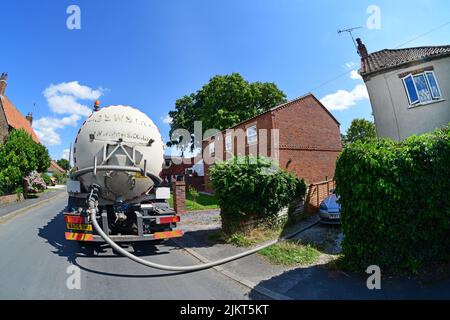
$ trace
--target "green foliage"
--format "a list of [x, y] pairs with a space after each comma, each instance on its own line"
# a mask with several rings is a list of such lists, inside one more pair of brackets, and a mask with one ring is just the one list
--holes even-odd
[[63, 185], [67, 183], [67, 174], [65, 173], [56, 173], [53, 175], [57, 181], [57, 184]]
[[197, 202], [197, 200], [199, 196], [199, 192], [193, 187], [188, 187], [187, 194], [187, 198], [189, 198], [193, 200], [195, 202]]
[[239, 227], [239, 223], [255, 218], [271, 221], [275, 220], [280, 210], [291, 203], [294, 199], [303, 197], [306, 189], [305, 182], [296, 178], [293, 174], [279, 169], [272, 160], [264, 158], [256, 158], [248, 157], [237, 157], [225, 162], [216, 163], [210, 170], [211, 184], [215, 191], [221, 208], [221, 212], [224, 231], [228, 233]]
[[62, 168], [67, 171], [70, 169], [69, 161], [66, 159], [59, 159], [58, 161], [57, 159], [57, 164]]
[[21, 188], [22, 184], [22, 178], [32, 171], [35, 170], [42, 172], [46, 171], [50, 164], [50, 158], [47, 149], [43, 145], [35, 143], [29, 134], [22, 129], [18, 130], [12, 130], [9, 134], [7, 139], [4, 144], [0, 146], [0, 189], [5, 193], [10, 193], [15, 192], [17, 188]]
[[344, 144], [352, 143], [361, 140], [365, 140], [372, 139], [376, 138], [376, 129], [374, 123], [370, 121], [363, 119], [353, 119], [351, 124], [346, 133], [346, 135], [341, 135], [341, 139]]
[[364, 270], [370, 265], [379, 265], [382, 270], [397, 272], [402, 271], [416, 272], [423, 266], [445, 258], [450, 248], [450, 126], [432, 133], [419, 136], [413, 136], [402, 142], [398, 143], [388, 140], [359, 141], [346, 146], [338, 158], [335, 177], [337, 184], [336, 190], [340, 197], [342, 226], [345, 236], [343, 243], [343, 250], [347, 265], [354, 269]]
[[[200, 193], [195, 197], [195, 200], [191, 195], [189, 191], [188, 191], [186, 195], [186, 210], [188, 211], [203, 210], [210, 210], [219, 209], [217, 198], [213, 195], [206, 194]], [[173, 197], [171, 194], [171, 198], [169, 200], [169, 205], [173, 208], [174, 204], [173, 203]]]
[[[175, 104], [175, 110], [168, 113], [172, 119], [170, 135], [178, 128], [187, 130], [192, 133], [194, 132], [194, 121], [202, 121], [203, 130], [210, 129], [224, 130], [242, 121], [252, 117], [273, 107], [286, 101], [286, 95], [273, 83], [266, 83], [258, 82], [250, 83], [243, 78], [239, 73], [234, 73], [230, 75], [216, 76], [211, 78], [209, 82], [196, 92], [178, 99]], [[191, 148], [195, 147], [192, 143], [185, 141]], [[171, 144], [177, 144], [177, 141], [172, 141]]]
[[42, 178], [47, 186], [50, 185], [52, 185], [52, 181], [50, 176], [46, 173], [42, 173], [44, 174], [41, 174]]
[[316, 262], [319, 258], [322, 253], [309, 244], [304, 245], [297, 241], [293, 240], [284, 241], [264, 249], [260, 251], [260, 254], [266, 257], [271, 263], [278, 264], [287, 266], [302, 265], [307, 265]]

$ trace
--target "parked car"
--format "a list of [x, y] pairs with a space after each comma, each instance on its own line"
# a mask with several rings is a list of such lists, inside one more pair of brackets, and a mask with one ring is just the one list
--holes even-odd
[[335, 190], [330, 190], [331, 194], [321, 202], [319, 210], [319, 216], [322, 223], [331, 224], [340, 224], [340, 211], [339, 196], [336, 195]]

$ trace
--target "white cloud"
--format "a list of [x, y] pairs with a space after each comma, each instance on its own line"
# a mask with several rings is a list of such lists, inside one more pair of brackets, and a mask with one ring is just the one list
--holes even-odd
[[64, 149], [60, 158], [63, 159], [69, 160], [70, 153], [70, 149]]
[[173, 119], [168, 115], [164, 116], [166, 117], [161, 117], [162, 122], [166, 124], [170, 124], [169, 125], [172, 123]]
[[356, 105], [356, 102], [367, 99], [369, 98], [366, 86], [362, 84], [355, 87], [352, 91], [339, 90], [332, 94], [327, 95], [320, 100], [323, 105], [329, 110], [344, 110]]
[[87, 86], [81, 85], [76, 81], [71, 82], [64, 82], [56, 85], [52, 84], [44, 90], [44, 96], [65, 95], [72, 95], [78, 99], [85, 100], [95, 100], [99, 98], [103, 93], [103, 89], [100, 88], [95, 90]]
[[350, 78], [354, 80], [362, 80], [362, 78], [358, 72], [357, 70], [352, 70], [350, 73]]
[[100, 88], [98, 89], [92, 89], [89, 87], [79, 84], [77, 80], [72, 82], [64, 82], [56, 85], [52, 84], [47, 88], [45, 89], [43, 93], [47, 100], [49, 106], [52, 111], [59, 114], [75, 114], [87, 116], [91, 113], [91, 108], [78, 102], [78, 100], [90, 100], [92, 101], [97, 99], [102, 95], [104, 90]]
[[58, 129], [62, 129], [67, 126], [76, 127], [77, 123], [81, 118], [81, 116], [76, 114], [59, 119], [51, 117], [44, 117], [33, 121], [33, 128], [41, 141], [46, 145], [52, 146], [55, 145], [60, 145], [61, 141], [60, 135], [55, 131]]
[[49, 117], [45, 117], [38, 119], [33, 122], [33, 127], [40, 140], [45, 144], [51, 146], [61, 144], [61, 138], [57, 130], [62, 130], [68, 126], [76, 127], [80, 118], [90, 116], [92, 108], [78, 101], [92, 101], [96, 100], [101, 96], [105, 90], [101, 88], [93, 89], [87, 86], [79, 84], [77, 80], [70, 82], [64, 82], [57, 84], [52, 84], [43, 91], [43, 94], [47, 100], [49, 108], [56, 114], [64, 114], [69, 116], [61, 118]]
[[348, 62], [344, 64], [346, 65], [345, 66], [349, 69], [351, 69], [355, 67], [356, 65], [356, 63], [352, 62]]

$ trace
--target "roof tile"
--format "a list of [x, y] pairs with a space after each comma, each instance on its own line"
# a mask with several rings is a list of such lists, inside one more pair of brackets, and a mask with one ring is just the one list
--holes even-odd
[[8, 124], [12, 127], [16, 129], [23, 129], [30, 134], [35, 142], [37, 143], [41, 142], [32, 128], [28, 120], [21, 114], [7, 97], [3, 95], [0, 95], [1, 102]]
[[361, 68], [359, 71], [362, 76], [368, 75], [380, 71], [387, 70], [398, 67], [411, 62], [433, 59], [446, 56], [450, 56], [450, 44], [445, 46], [440, 46], [422, 47], [399, 49], [386, 49], [369, 54], [369, 56], [361, 61]]

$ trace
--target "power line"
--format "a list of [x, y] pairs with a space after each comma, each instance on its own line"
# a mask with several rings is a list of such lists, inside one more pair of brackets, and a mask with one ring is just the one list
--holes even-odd
[[450, 24], [450, 21], [449, 21], [445, 23], [424, 33], [419, 35], [414, 38], [403, 43], [396, 47], [394, 48], [397, 49], [403, 46], [420, 38], [427, 35], [444, 27]]
[[[449, 21], [445, 23], [427, 31], [427, 32], [421, 34], [397, 46], [393, 49], [397, 49], [420, 38], [438, 30], [441, 29], [450, 24], [450, 21]], [[335, 77], [320, 84], [313, 89], [308, 91], [308, 92], [312, 92], [325, 86], [335, 81], [348, 74], [349, 72], [350, 71], [346, 71], [336, 76]]]

